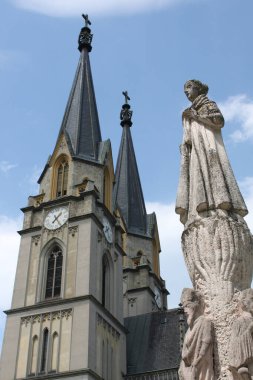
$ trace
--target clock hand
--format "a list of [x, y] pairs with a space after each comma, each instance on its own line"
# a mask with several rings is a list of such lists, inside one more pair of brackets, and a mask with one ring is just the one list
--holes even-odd
[[57, 219], [61, 216], [62, 212], [61, 211], [57, 217], [57, 215], [53, 217], [55, 217], [55, 218], [52, 223], [54, 223], [54, 222], [59, 220]]

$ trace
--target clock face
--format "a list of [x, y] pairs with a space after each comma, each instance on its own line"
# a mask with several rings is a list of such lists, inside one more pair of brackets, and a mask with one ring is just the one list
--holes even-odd
[[103, 219], [103, 229], [106, 239], [109, 243], [112, 243], [113, 239], [112, 238], [112, 229], [110, 224], [107, 218], [105, 216]]
[[58, 208], [52, 209], [47, 215], [44, 222], [44, 226], [48, 229], [51, 230], [55, 230], [61, 227], [68, 219], [69, 214], [68, 209], [67, 207], [60, 207]]
[[157, 305], [159, 309], [162, 307], [162, 300], [160, 292], [158, 288], [156, 286], [155, 289], [155, 300]]

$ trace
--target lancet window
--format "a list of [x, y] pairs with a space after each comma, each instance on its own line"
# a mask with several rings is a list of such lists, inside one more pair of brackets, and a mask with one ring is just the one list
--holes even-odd
[[110, 173], [108, 168], [106, 167], [104, 171], [104, 203], [106, 207], [110, 210], [111, 210], [111, 206], [112, 190], [112, 183]]
[[41, 354], [41, 361], [40, 372], [42, 372], [42, 373], [46, 371], [47, 365], [48, 348], [49, 340], [49, 332], [47, 328], [45, 328], [43, 334], [43, 338]]
[[66, 195], [67, 193], [68, 180], [69, 166], [67, 160], [64, 158], [60, 163], [57, 170], [57, 176], [56, 193], [56, 197], [60, 197]]
[[102, 304], [105, 308], [109, 309], [110, 305], [110, 270], [109, 261], [107, 256], [106, 253], [103, 257], [102, 266]]
[[61, 293], [62, 271], [63, 261], [63, 257], [61, 248], [57, 245], [52, 248], [52, 249], [49, 253], [47, 261], [47, 267], [46, 286], [45, 297], [46, 299], [50, 298], [59, 297]]

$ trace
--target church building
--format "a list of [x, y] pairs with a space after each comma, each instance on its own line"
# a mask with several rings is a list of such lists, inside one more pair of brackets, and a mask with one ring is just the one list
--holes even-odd
[[84, 16], [85, 24], [79, 35], [79, 45], [80, 57], [56, 144], [39, 178], [39, 194], [28, 198], [28, 205], [22, 209], [24, 217], [17, 268], [11, 308], [6, 311], [7, 318], [1, 358], [0, 380], [50, 379], [81, 380], [176, 380], [185, 328], [185, 321], [182, 308], [167, 310], [167, 289], [160, 273], [159, 255], [161, 250], [157, 222], [155, 213], [147, 214], [131, 135], [132, 115], [128, 94], [124, 92], [125, 100], [120, 115], [120, 124], [122, 128], [122, 136], [115, 171], [110, 140], [102, 140], [89, 57], [91, 50], [92, 36], [88, 16]]

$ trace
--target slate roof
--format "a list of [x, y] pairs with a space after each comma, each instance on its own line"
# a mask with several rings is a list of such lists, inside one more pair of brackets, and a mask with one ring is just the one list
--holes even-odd
[[68, 144], [72, 156], [89, 160], [98, 160], [98, 155], [99, 143], [102, 141], [95, 95], [89, 57], [88, 47], [83, 46], [81, 52], [79, 61], [71, 91], [69, 97], [64, 116], [60, 132], [60, 135], [64, 131]]
[[114, 193], [114, 207], [119, 209], [124, 219], [125, 224], [127, 227], [128, 232], [137, 234], [146, 235], [147, 233], [147, 216], [143, 194], [138, 170], [131, 133], [129, 125], [125, 124], [123, 127], [121, 142], [116, 167]]
[[179, 323], [181, 314], [179, 313], [179, 309], [173, 309], [166, 311], [159, 311], [132, 317], [124, 318], [125, 326], [129, 332], [127, 335], [127, 375], [149, 372], [166, 369], [178, 368], [180, 363], [181, 356], [180, 349], [180, 344], [182, 337], [180, 334], [180, 325]]

